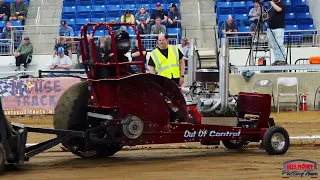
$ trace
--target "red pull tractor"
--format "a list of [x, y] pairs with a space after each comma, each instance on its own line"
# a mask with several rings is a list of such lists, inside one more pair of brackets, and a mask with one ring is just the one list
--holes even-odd
[[[139, 46], [141, 47], [141, 38], [135, 25], [124, 23], [109, 24], [105, 23], [88, 23], [82, 27], [80, 43], [82, 57], [88, 79], [73, 86], [66, 90], [57, 103], [54, 115], [54, 129], [45, 129], [35, 128], [14, 124], [8, 124], [2, 112], [1, 125], [1, 136], [0, 157], [3, 147], [7, 154], [7, 162], [14, 163], [19, 163], [60, 143], [73, 153], [82, 157], [104, 157], [111, 156], [121, 150], [123, 146], [130, 146], [152, 144], [199, 142], [206, 145], [213, 141], [218, 142], [222, 141], [225, 146], [230, 149], [238, 149], [246, 145], [250, 142], [261, 142], [262, 147], [269, 155], [277, 155], [286, 153], [290, 145], [288, 133], [285, 129], [274, 125], [273, 119], [269, 118], [271, 110], [271, 96], [266, 94], [249, 93], [239, 92], [237, 117], [234, 118], [235, 126], [203, 124], [195, 105], [187, 105], [183, 95], [174, 82], [162, 76], [146, 73], [142, 53], [140, 62], [127, 62], [123, 56], [130, 47], [130, 39], [128, 49], [127, 33], [114, 33], [112, 27], [119, 26], [131, 26], [136, 33]], [[98, 27], [103, 26], [109, 31], [112, 52], [108, 54], [114, 57], [105, 61], [99, 58], [94, 40], [87, 41], [87, 26], [93, 26], [92, 36]], [[26, 137], [28, 132], [57, 134], [57, 138], [29, 147], [25, 148]], [[172, 105], [184, 117], [178, 122], [170, 122], [170, 109]], [[125, 69], [132, 65], [140, 66], [141, 73], [132, 73]], [[20, 137], [18, 148], [12, 148], [7, 141]], [[246, 114], [253, 114], [258, 117], [252, 120], [245, 117]], [[109, 71], [114, 72], [103, 76], [101, 74]]]

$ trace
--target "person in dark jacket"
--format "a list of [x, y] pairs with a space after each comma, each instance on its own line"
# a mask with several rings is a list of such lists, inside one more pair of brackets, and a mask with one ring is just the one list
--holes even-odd
[[5, 21], [7, 21], [10, 15], [10, 8], [5, 2], [4, 4], [4, 0], [0, 0], [0, 20]]

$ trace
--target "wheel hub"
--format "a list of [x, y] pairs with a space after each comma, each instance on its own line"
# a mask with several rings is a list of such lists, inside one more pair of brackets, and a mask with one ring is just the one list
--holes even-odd
[[282, 150], [284, 148], [285, 144], [285, 138], [282, 134], [278, 133], [276, 133], [272, 136], [271, 140], [271, 144], [274, 149], [278, 150]]
[[135, 135], [139, 134], [139, 131], [140, 133], [142, 126], [141, 128], [141, 124], [137, 121], [132, 121], [128, 126], [129, 131], [130, 133]]
[[141, 119], [136, 116], [131, 116], [131, 118], [126, 119], [123, 123], [122, 129], [125, 136], [131, 139], [135, 139], [139, 137], [142, 134], [143, 130], [143, 123]]

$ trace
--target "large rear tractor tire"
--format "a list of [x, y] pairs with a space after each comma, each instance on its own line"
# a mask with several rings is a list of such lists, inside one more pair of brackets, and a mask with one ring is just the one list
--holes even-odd
[[[86, 81], [75, 84], [64, 92], [58, 101], [55, 108], [54, 119], [54, 129], [61, 129], [81, 131], [86, 131], [87, 127], [88, 97], [88, 82]], [[84, 158], [105, 157], [112, 156], [117, 152], [121, 150], [122, 146], [116, 144], [106, 145], [94, 145], [90, 147], [90, 151], [83, 151], [85, 143], [85, 138], [74, 138], [66, 142], [63, 142], [62, 145], [76, 155]]]

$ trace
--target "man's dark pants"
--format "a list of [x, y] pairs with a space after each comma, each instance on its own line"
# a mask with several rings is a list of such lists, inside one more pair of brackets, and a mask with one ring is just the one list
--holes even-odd
[[17, 56], [16, 59], [16, 67], [20, 67], [21, 64], [24, 64], [24, 67], [27, 68], [27, 63], [28, 65], [27, 58], [28, 60], [28, 55], [19, 55], [21, 56]]

